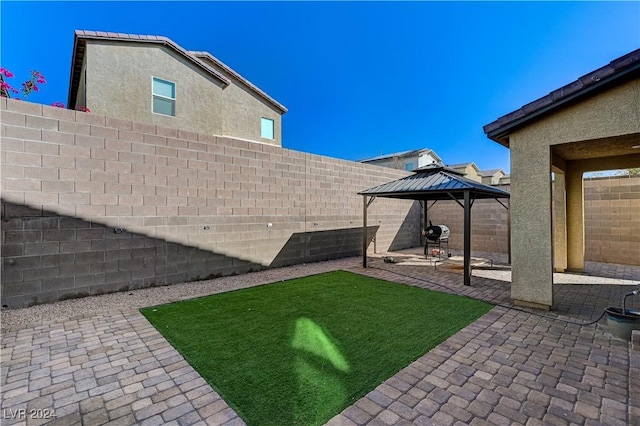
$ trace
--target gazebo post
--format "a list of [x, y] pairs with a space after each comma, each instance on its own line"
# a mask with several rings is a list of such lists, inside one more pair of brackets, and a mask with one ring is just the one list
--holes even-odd
[[464, 261], [464, 286], [470, 286], [471, 276], [470, 262], [471, 246], [471, 208], [470, 191], [466, 190], [468, 191], [464, 191]]
[[511, 265], [511, 221], [510, 198], [508, 198], [507, 201], [508, 206], [507, 213], [507, 218], [508, 226], [507, 230], [508, 256], [508, 264]]
[[[428, 201], [429, 201], [426, 197], [424, 200], [424, 211], [423, 224], [422, 231], [423, 231], [427, 231], [426, 230], [428, 226]], [[426, 250], [427, 248], [426, 243], [426, 236], [424, 237], [424, 241], [422, 241], [422, 232], [421, 233], [421, 242], [424, 248], [424, 252], [426, 256]]]
[[367, 268], [367, 206], [368, 208], [367, 201], [367, 196], [363, 194], [363, 235], [362, 239], [363, 255], [363, 268]]

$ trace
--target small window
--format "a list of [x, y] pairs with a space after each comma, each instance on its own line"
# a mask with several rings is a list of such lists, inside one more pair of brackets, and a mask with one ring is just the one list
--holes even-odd
[[411, 162], [409, 162], [405, 164], [405, 170], [410, 171], [414, 170], [414, 164]]
[[274, 138], [274, 121], [270, 119], [262, 117], [261, 122], [261, 137], [264, 138], [273, 140]]
[[153, 76], [153, 112], [159, 114], [171, 116], [175, 116], [175, 83], [157, 78]]

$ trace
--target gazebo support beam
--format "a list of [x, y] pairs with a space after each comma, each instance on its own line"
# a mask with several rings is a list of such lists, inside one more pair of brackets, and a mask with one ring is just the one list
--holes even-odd
[[[447, 191], [447, 195], [451, 197], [452, 199], [458, 203], [458, 205], [459, 205], [464, 208], [463, 204], [461, 203], [460, 202], [452, 193], [448, 192]], [[466, 193], [469, 191], [464, 192]]]
[[363, 257], [363, 268], [367, 268], [367, 207], [368, 209], [367, 197], [365, 194], [363, 197], [363, 227], [362, 231], [363, 235], [362, 239]]
[[464, 258], [463, 262], [464, 270], [464, 286], [471, 286], [471, 270], [470, 266], [471, 248], [471, 206], [470, 191], [464, 191]]
[[368, 238], [367, 219], [367, 215], [368, 207], [372, 204], [376, 197], [375, 195], [371, 196], [370, 200], [367, 200], [367, 195], [363, 195], [363, 235], [362, 239], [363, 249], [363, 267], [366, 268], [367, 266], [367, 254]]

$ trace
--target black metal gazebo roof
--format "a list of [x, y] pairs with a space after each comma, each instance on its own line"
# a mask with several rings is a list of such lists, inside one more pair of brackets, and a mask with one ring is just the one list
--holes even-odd
[[412, 199], [417, 200], [435, 200], [462, 199], [464, 191], [469, 191], [473, 194], [475, 199], [498, 198], [509, 198], [509, 192], [466, 178], [456, 171], [442, 166], [428, 166], [415, 170], [414, 174], [403, 178], [367, 189], [358, 193], [360, 195], [378, 196], [388, 198]]
[[364, 196], [363, 219], [363, 266], [367, 267], [367, 208], [376, 197], [418, 200], [424, 201], [425, 217], [425, 227], [427, 220], [426, 210], [428, 210], [427, 201], [454, 200], [464, 208], [464, 285], [470, 285], [471, 271], [470, 267], [471, 225], [471, 208], [475, 199], [494, 199], [507, 208], [509, 208], [498, 199], [511, 197], [509, 192], [481, 183], [466, 178], [456, 171], [447, 167], [431, 165], [415, 170], [415, 174], [362, 191], [357, 194]]

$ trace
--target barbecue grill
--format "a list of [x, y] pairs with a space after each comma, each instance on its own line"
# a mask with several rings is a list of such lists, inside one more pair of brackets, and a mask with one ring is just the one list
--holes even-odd
[[436, 242], [440, 240], [448, 239], [450, 233], [450, 229], [445, 225], [432, 225], [430, 221], [430, 226], [426, 228], [425, 232], [425, 236], [429, 241]]
[[[430, 253], [433, 256], [437, 256], [440, 261], [443, 254], [447, 257], [451, 257], [448, 248], [448, 240], [450, 233], [450, 229], [445, 225], [433, 225], [431, 221], [429, 221], [429, 226], [424, 231], [425, 241], [424, 254], [427, 255], [429, 250], [429, 246], [433, 247]], [[445, 250], [442, 250], [443, 243], [445, 246]]]

